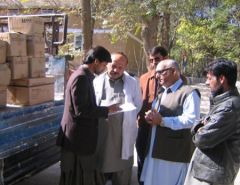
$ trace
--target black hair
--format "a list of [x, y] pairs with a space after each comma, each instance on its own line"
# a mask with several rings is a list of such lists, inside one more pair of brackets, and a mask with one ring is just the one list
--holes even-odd
[[164, 47], [160, 46], [157, 46], [153, 47], [153, 48], [149, 50], [149, 55], [154, 55], [159, 54], [164, 57], [166, 57], [168, 54], [168, 52]]
[[212, 72], [214, 76], [219, 77], [222, 75], [226, 78], [230, 87], [235, 87], [235, 86], [237, 79], [237, 64], [234, 62], [223, 58], [219, 58], [217, 59], [216, 59], [212, 62], [205, 68], [204, 72], [205, 76], [208, 72]]
[[112, 61], [111, 59], [111, 55], [109, 51], [103, 47], [101, 46], [97, 46], [93, 48], [88, 51], [87, 55], [84, 60], [83, 63], [86, 64], [90, 64], [94, 62], [96, 58], [97, 60], [98, 58], [99, 62], [106, 62], [110, 63]]

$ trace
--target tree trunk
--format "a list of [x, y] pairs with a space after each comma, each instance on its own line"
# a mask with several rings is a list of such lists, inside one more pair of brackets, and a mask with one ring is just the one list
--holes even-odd
[[162, 29], [161, 31], [162, 35], [161, 33], [162, 38], [161, 41], [162, 39], [161, 45], [167, 49], [167, 50], [171, 49], [169, 47], [170, 42], [169, 44], [170, 37], [169, 32], [170, 34], [170, 14], [168, 13], [164, 13], [163, 16]]
[[[144, 52], [147, 59], [148, 57], [148, 53], [151, 48], [157, 45], [157, 41], [158, 27], [160, 17], [157, 15], [154, 16], [150, 18], [142, 18], [142, 30], [141, 35], [143, 42]], [[146, 60], [146, 65], [148, 68], [148, 60]]]
[[99, 0], [95, 0], [94, 3], [95, 1], [95, 5], [93, 2], [92, 7], [92, 13], [91, 11], [92, 15], [92, 20], [91, 18], [92, 22], [92, 24], [91, 22], [92, 26], [92, 37], [94, 33], [95, 24], [97, 15], [98, 14], [99, 6], [100, 3]]
[[82, 9], [81, 14], [82, 12], [81, 21], [82, 27], [83, 45], [83, 49], [84, 57], [88, 51], [92, 46], [92, 37], [93, 33], [92, 28], [91, 9], [91, 1], [89, 0], [81, 0], [81, 7]]

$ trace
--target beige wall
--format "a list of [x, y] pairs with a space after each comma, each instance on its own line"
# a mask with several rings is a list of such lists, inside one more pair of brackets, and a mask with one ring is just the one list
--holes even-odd
[[[111, 43], [111, 38], [109, 33], [94, 33], [93, 38], [93, 46], [100, 45], [106, 48], [111, 52], [119, 52], [117, 51], [123, 52], [128, 56], [129, 60], [128, 71], [129, 71], [137, 75], [139, 75], [143, 73], [147, 70], [145, 62], [143, 50], [141, 44], [131, 38], [129, 38], [126, 40], [122, 40], [118, 41], [115, 43]], [[80, 16], [76, 15], [70, 15], [69, 18], [69, 22], [68, 27], [71, 28], [81, 28], [81, 21]], [[96, 22], [95, 24], [95, 28], [100, 28], [100, 24]], [[80, 62], [81, 58], [77, 58], [77, 61]]]
[[109, 34], [105, 33], [100, 33], [98, 34], [94, 34], [93, 39], [93, 46], [100, 45], [104, 46], [106, 48], [111, 52], [123, 52], [128, 56], [129, 62], [128, 67], [128, 71], [133, 73], [138, 76], [144, 72], [146, 72], [146, 67], [143, 50], [140, 44], [136, 41], [131, 38], [128, 38], [126, 41], [122, 40], [118, 41], [115, 43], [111, 43], [110, 36]]
[[[146, 71], [146, 67], [143, 50], [141, 45], [140, 43], [131, 38], [126, 39], [128, 40], [122, 40], [118, 41], [115, 43], [111, 43], [111, 38], [109, 34], [110, 33], [95, 33], [93, 37], [93, 46], [100, 45], [101, 45], [105, 47], [111, 52], [115, 52], [120, 51], [126, 53], [129, 59], [129, 63], [128, 70], [129, 71], [137, 75], [139, 75]], [[79, 15], [69, 14], [68, 19], [68, 33], [73, 29], [79, 29], [79, 33], [80, 32], [81, 26], [81, 20]], [[77, 57], [74, 58], [76, 58], [74, 62], [74, 64], [79, 64], [81, 63], [81, 59]], [[67, 40], [69, 41], [67, 42], [73, 42], [72, 37], [73, 36], [69, 36]], [[6, 10], [0, 10], [1, 15], [2, 14], [7, 14]], [[95, 23], [96, 27], [100, 28], [100, 24], [97, 22]]]

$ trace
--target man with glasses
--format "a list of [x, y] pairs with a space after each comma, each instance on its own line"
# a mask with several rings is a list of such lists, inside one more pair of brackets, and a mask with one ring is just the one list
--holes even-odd
[[156, 77], [161, 87], [161, 89], [158, 94], [152, 105], [152, 109], [146, 112], [145, 118], [151, 127], [151, 136], [147, 144], [148, 152], [145, 159], [140, 181], [144, 181], [144, 185], [182, 185], [184, 182], [190, 160], [192, 155], [193, 147], [190, 133], [190, 129], [195, 121], [200, 118], [200, 96], [199, 91], [188, 86], [184, 85], [183, 81], [180, 77], [180, 70], [177, 62], [171, 59], [162, 60], [157, 66], [156, 71]]
[[145, 119], [145, 112], [151, 109], [151, 105], [155, 97], [157, 90], [157, 85], [155, 77], [155, 69], [157, 65], [160, 61], [165, 59], [168, 57], [168, 53], [166, 49], [160, 46], [155, 46], [157, 47], [152, 48], [149, 53], [149, 71], [141, 76], [140, 79], [140, 85], [143, 97], [143, 105], [141, 110], [139, 114], [138, 125], [138, 134], [136, 142], [136, 148], [138, 156], [138, 179], [139, 181], [140, 177], [145, 157], [147, 141], [148, 136], [150, 131], [150, 127], [147, 123]]

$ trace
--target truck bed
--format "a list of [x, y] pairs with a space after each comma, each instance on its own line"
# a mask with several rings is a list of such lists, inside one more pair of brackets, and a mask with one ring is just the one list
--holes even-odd
[[63, 111], [63, 100], [57, 101], [44, 103], [37, 105], [25, 107], [8, 107], [0, 109], [0, 185], [8, 185], [13, 184], [46, 168], [60, 160], [60, 153], [59, 149], [56, 145], [56, 139]]

